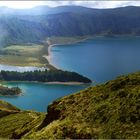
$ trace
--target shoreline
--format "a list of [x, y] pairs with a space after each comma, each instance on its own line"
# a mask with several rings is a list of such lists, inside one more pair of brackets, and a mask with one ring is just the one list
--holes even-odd
[[58, 44], [51, 44], [53, 45], [49, 45], [47, 49], [47, 55], [43, 55], [43, 59], [44, 58], [47, 60], [48, 64], [46, 64], [51, 66], [49, 67], [52, 67], [56, 69], [57, 70], [61, 68], [59, 68], [55, 65], [51, 63], [51, 48], [56, 45]]
[[[62, 69], [57, 66], [51, 63], [51, 48], [57, 45], [57, 46], [64, 45], [69, 45], [77, 43], [80, 43], [89, 39], [92, 39], [102, 37], [110, 37], [108, 38], [112, 37], [110, 38], [126, 37], [132, 37], [132, 35], [127, 35], [129, 34], [123, 35], [117, 35], [113, 34], [111, 35], [100, 35], [86, 36], [80, 39], [79, 37], [77, 40], [72, 40], [74, 41], [70, 40], [72, 41], [66, 40], [66, 42], [64, 43], [53, 43], [53, 40], [51, 43], [51, 38], [48, 38], [48, 40], [46, 42], [48, 48], [47, 49], [47, 54], [46, 55], [42, 55], [44, 56], [42, 57], [46, 59], [48, 63], [47, 64], [50, 68], [57, 69], [55, 70]], [[140, 37], [140, 36], [134, 36], [136, 37]], [[69, 37], [66, 37], [67, 40]]]
[[[52, 42], [56, 40], [53, 40], [51, 43], [51, 38], [49, 41], [49, 37], [47, 41], [46, 40], [46, 45], [43, 46], [48, 48], [45, 49], [47, 50], [45, 55], [41, 56], [46, 59], [47, 63], [46, 64], [46, 68], [57, 70], [64, 70], [51, 63], [51, 49], [53, 46], [60, 45], [68, 45], [82, 42], [86, 40], [91, 39], [94, 37], [92, 36], [88, 36], [81, 38], [77, 38], [77, 39], [73, 41], [74, 40], [69, 41], [68, 38], [66, 38], [65, 43], [54, 43]], [[47, 82], [31, 81], [2, 81], [5, 82], [21, 82], [32, 83], [30, 82], [35, 83], [39, 83], [51, 85], [89, 85], [93, 83], [93, 82], [90, 83], [76, 82], [71, 81], [73, 82], [61, 82], [57, 81], [51, 82]], [[57, 41], [60, 42], [60, 41], [61, 40]]]
[[[0, 97], [17, 97], [25, 95], [24, 94], [21, 89], [20, 87], [20, 92], [15, 94], [9, 95], [11, 94], [5, 94], [5, 95], [0, 93]], [[9, 85], [4, 84], [3, 85], [1, 81], [0, 86], [2, 87], [9, 88], [13, 88], [8, 86]]]
[[90, 39], [94, 38], [90, 36], [88, 37], [86, 37], [82, 39], [80, 39], [76, 41], [72, 41], [64, 43], [55, 43], [53, 44], [52, 42], [52, 45], [48, 39], [47, 42], [48, 46], [47, 51], [47, 55], [43, 55], [43, 59], [44, 57], [47, 61], [49, 63], [46, 65], [50, 65], [50, 66], [55, 68], [56, 69], [62, 69], [60, 68], [55, 65], [51, 63], [51, 48], [57, 45], [59, 46], [60, 45], [68, 45], [78, 43], [85, 41], [89, 39]]
[[12, 95], [4, 95], [0, 94], [0, 97], [12, 97], [10, 98], [15, 97], [24, 96], [24, 94]]
[[89, 83], [77, 82], [61, 82], [57, 81], [51, 82], [46, 82], [32, 81], [2, 81], [4, 82], [0, 82], [3, 83], [3, 84], [0, 84], [4, 86], [4, 84], [6, 86], [8, 85], [6, 85], [4, 83], [8, 83], [8, 82], [11, 83], [9, 82], [15, 83], [19, 82], [24, 83], [37, 83], [49, 85], [90, 85], [93, 83]]

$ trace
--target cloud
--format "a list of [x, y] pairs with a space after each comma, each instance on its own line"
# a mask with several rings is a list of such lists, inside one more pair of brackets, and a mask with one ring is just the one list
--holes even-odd
[[78, 5], [87, 7], [96, 8], [113, 8], [117, 7], [132, 6], [140, 6], [140, 1], [102, 1], [98, 0], [100, 1], [70, 1], [72, 2], [66, 1], [64, 1], [60, 4], [63, 5], [71, 5], [69, 4], [74, 5]]
[[16, 1], [10, 0], [12, 1], [0, 1], [0, 6], [6, 6], [7, 7], [19, 9], [30, 8], [40, 5], [44, 5], [45, 4], [44, 1]]
[[41, 5], [46, 5], [52, 7], [67, 5], [77, 5], [93, 8], [113, 8], [117, 7], [132, 6], [140, 6], [140, 1], [118, 1], [120, 0], [116, 1], [103, 1], [99, 0], [93, 1], [87, 1], [89, 0], [85, 1], [86, 0], [80, 1], [72, 0], [66, 1], [62, 1], [56, 0], [58, 1], [53, 0], [51, 1], [0, 1], [0, 6], [7, 6], [13, 8], [30, 8]]

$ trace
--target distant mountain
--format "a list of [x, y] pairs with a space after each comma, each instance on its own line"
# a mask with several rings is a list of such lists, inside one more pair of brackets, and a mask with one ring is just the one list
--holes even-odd
[[51, 7], [53, 8], [46, 6], [39, 6], [29, 9], [15, 9], [6, 7], [2, 6], [4, 7], [0, 7], [0, 15], [42, 15], [55, 14], [69, 12], [77, 12], [75, 13], [79, 12], [77, 13], [84, 12], [93, 12], [93, 9], [92, 8], [88, 8], [80, 6], [67, 6]]
[[0, 15], [42, 15], [43, 13], [47, 13], [47, 11], [51, 10], [51, 8], [47, 6], [39, 6], [34, 8], [28, 9], [16, 9], [5, 7], [0, 7]]
[[63, 6], [51, 8], [46, 6], [40, 6], [31, 9], [21, 10], [13, 9], [5, 7], [0, 7], [0, 33], [1, 31], [0, 38], [0, 46], [5, 46], [10, 44], [29, 43], [40, 43], [48, 37], [54, 36], [69, 37], [77, 36], [98, 35], [140, 35], [140, 7], [131, 6], [119, 8], [111, 9], [97, 9], [87, 8], [79, 6]]

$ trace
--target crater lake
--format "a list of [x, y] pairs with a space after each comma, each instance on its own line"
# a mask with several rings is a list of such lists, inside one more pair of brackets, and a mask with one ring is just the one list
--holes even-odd
[[[95, 37], [97, 38], [90, 39], [83, 42], [67, 45], [56, 45], [51, 48], [51, 63], [56, 66], [60, 68], [65, 70], [74, 71], [86, 76], [95, 82], [92, 84], [99, 84], [115, 78], [115, 77], [133, 72], [140, 70], [140, 37]], [[19, 108], [24, 109], [35, 110], [44, 112], [49, 104], [56, 99], [72, 93], [75, 93], [89, 86], [84, 85], [53, 85], [37, 83], [13, 82], [7, 82], [7, 86], [17, 86], [21, 88], [23, 92], [23, 96], [15, 97], [0, 97], [0, 99], [6, 100], [14, 105], [18, 106]]]

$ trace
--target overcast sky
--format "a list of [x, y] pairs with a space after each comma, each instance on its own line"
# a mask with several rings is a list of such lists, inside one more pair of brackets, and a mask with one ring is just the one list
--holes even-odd
[[96, 8], [110, 8], [121, 7], [133, 5], [134, 6], [140, 6], [140, 1], [99, 1], [101, 0], [95, 1], [84, 1], [86, 0], [80, 1], [73, 0], [65, 1], [57, 1], [59, 0], [55, 1], [53, 0], [51, 1], [0, 1], [0, 6], [5, 6], [13, 8], [20, 8], [18, 9], [30, 8], [41, 5], [47, 5], [51, 7], [53, 7], [65, 5], [78, 5], [87, 7]]

